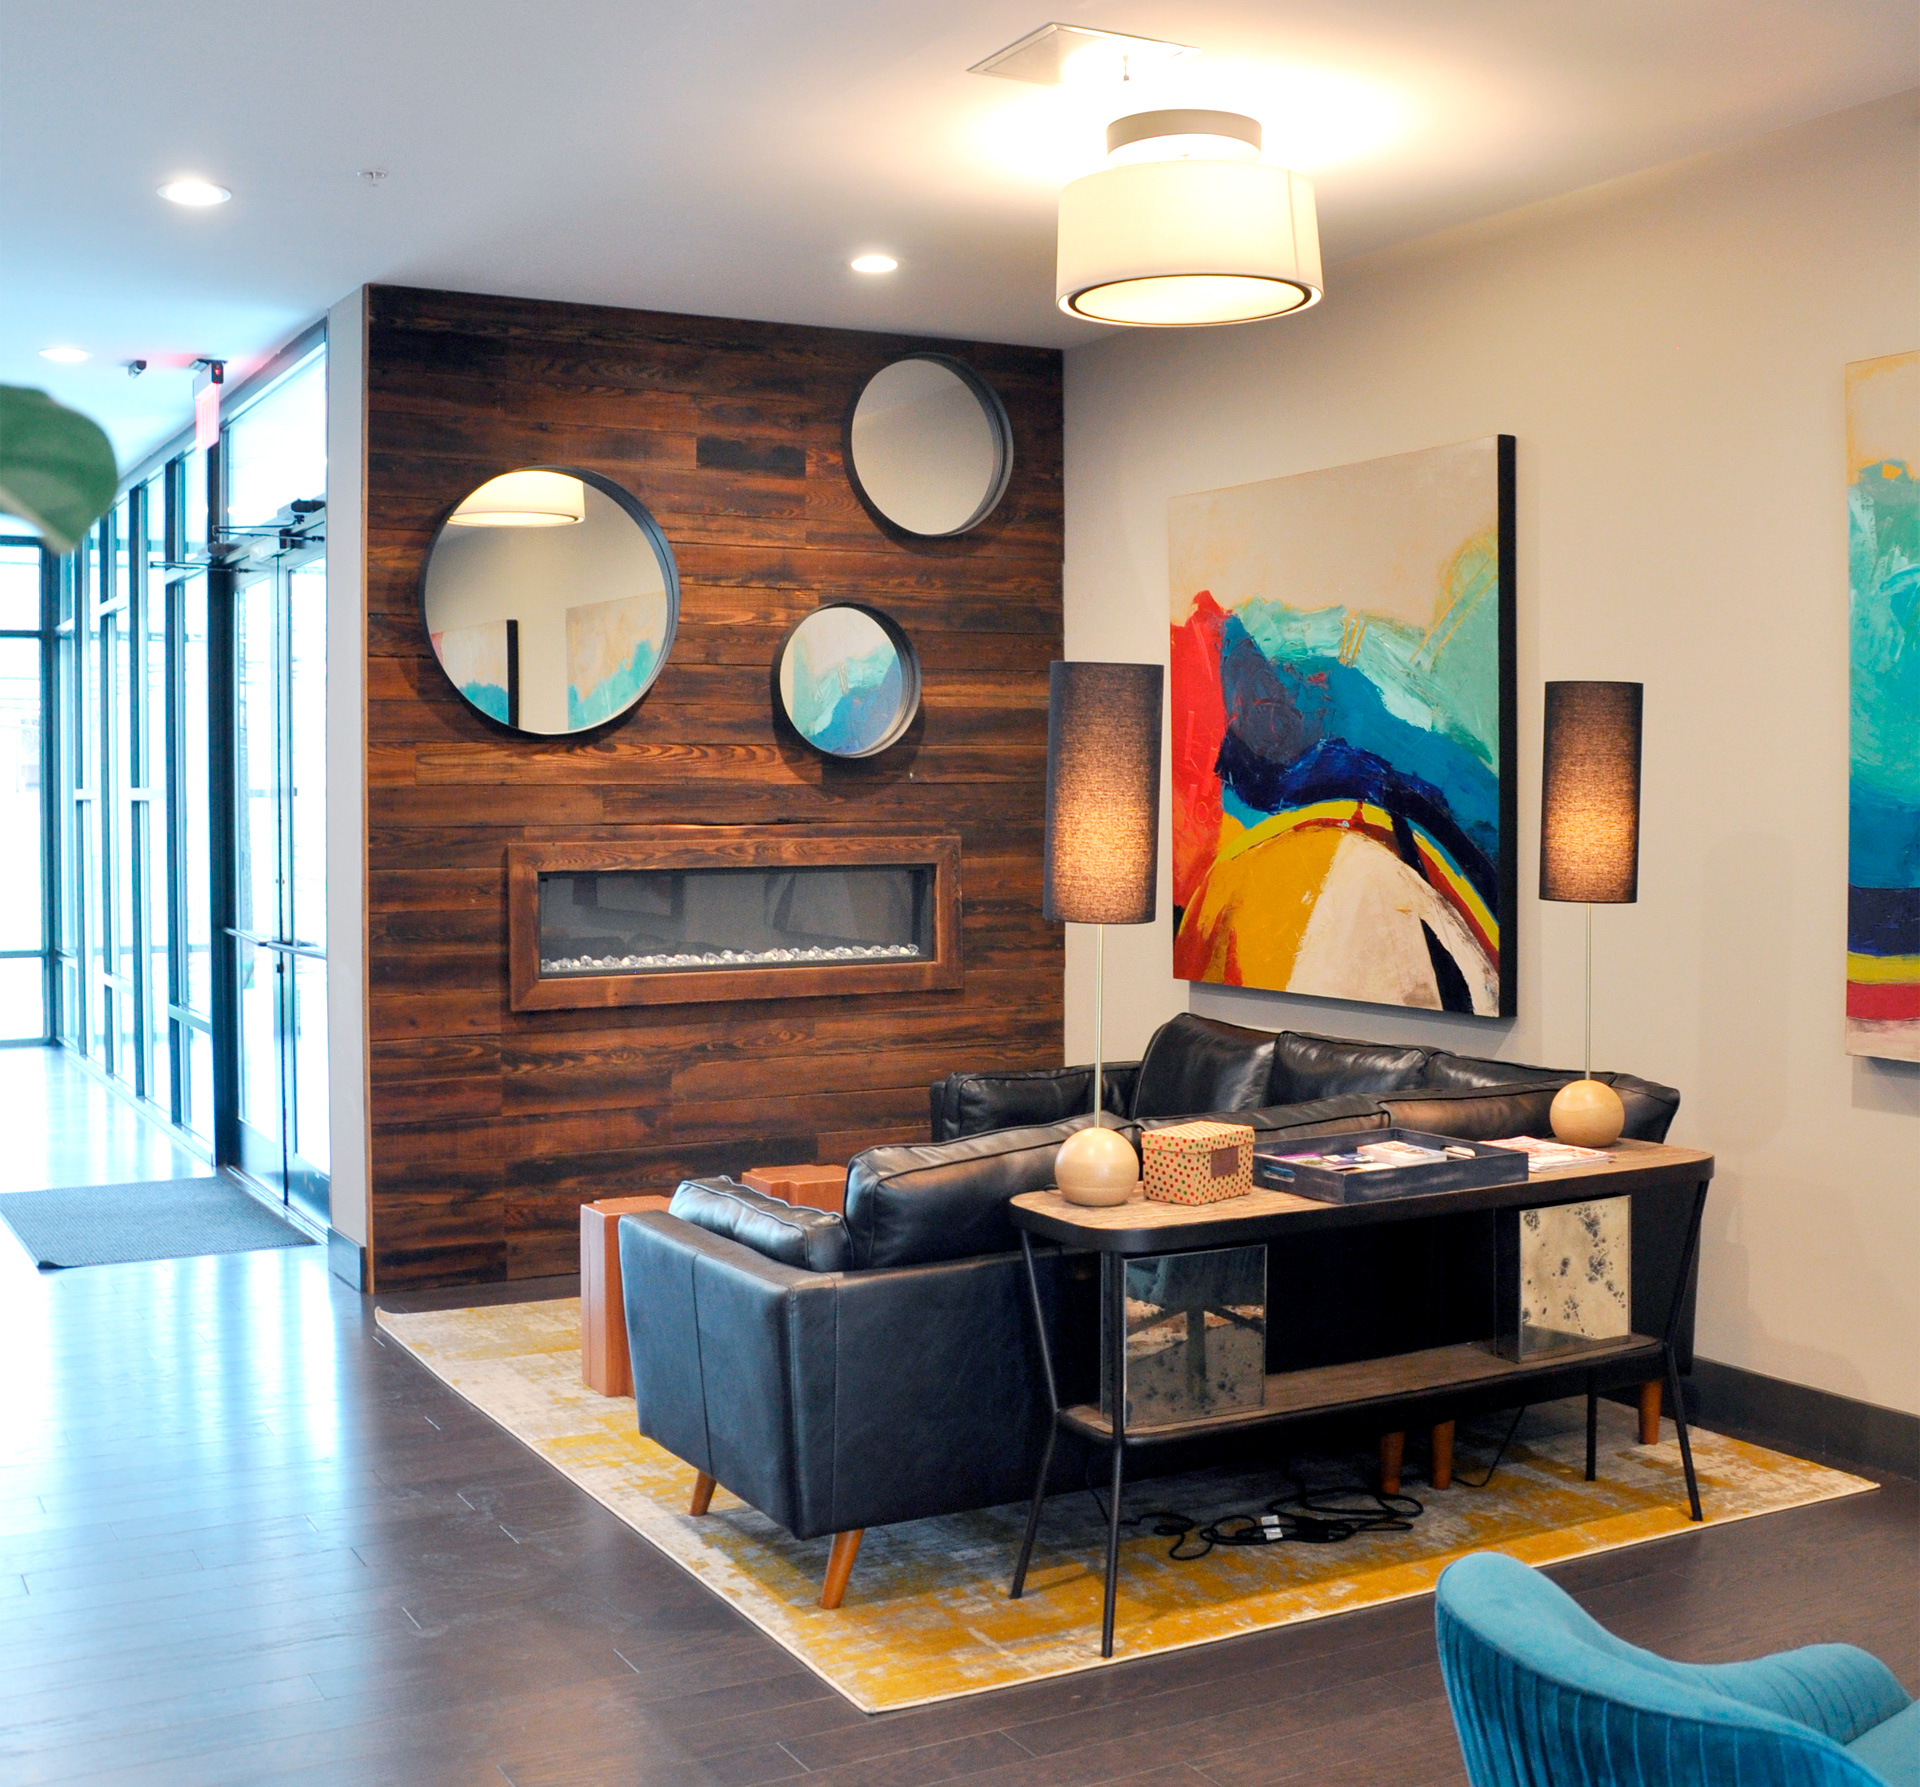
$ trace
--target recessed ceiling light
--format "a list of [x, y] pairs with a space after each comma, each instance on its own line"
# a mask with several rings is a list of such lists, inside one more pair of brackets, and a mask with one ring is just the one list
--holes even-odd
[[865, 274], [884, 274], [894, 272], [899, 264], [893, 257], [883, 254], [862, 254], [850, 262], [852, 270]]
[[41, 357], [54, 363], [66, 365], [78, 364], [87, 360], [90, 356], [89, 351], [73, 346], [57, 345], [41, 350]]
[[167, 182], [158, 188], [158, 195], [176, 204], [191, 207], [209, 207], [227, 202], [233, 195], [228, 188], [194, 177], [185, 177]]

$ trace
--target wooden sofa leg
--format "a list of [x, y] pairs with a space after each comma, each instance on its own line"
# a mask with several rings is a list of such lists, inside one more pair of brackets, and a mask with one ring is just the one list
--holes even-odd
[[864, 1529], [852, 1529], [834, 1535], [819, 1604], [823, 1609], [834, 1610], [841, 1606], [860, 1547]]
[[1663, 1384], [1657, 1379], [1643, 1383], [1639, 1388], [1639, 1443], [1644, 1446], [1658, 1443], [1663, 1399]]
[[709, 1510], [712, 1497], [717, 1486], [715, 1478], [705, 1473], [697, 1473], [690, 1503], [689, 1514], [696, 1517], [705, 1515]]
[[1379, 1444], [1380, 1494], [1394, 1495], [1400, 1492], [1405, 1440], [1404, 1430], [1382, 1434]]
[[1430, 1436], [1430, 1482], [1435, 1491], [1449, 1488], [1452, 1480], [1455, 1425], [1452, 1421], [1432, 1425]]

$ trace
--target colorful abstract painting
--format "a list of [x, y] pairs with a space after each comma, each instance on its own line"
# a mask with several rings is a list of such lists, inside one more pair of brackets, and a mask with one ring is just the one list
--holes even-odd
[[1847, 1002], [1847, 1052], [1886, 1059], [1920, 1062], [1920, 483], [1920, 352], [1855, 363], [1846, 367], [1851, 671], [1851, 726]]
[[669, 619], [665, 595], [649, 594], [567, 608], [566, 616], [568, 730], [597, 726], [625, 712], [647, 691], [660, 665]]
[[1504, 436], [1175, 499], [1170, 516], [1175, 972], [1182, 979], [1494, 1017], [1515, 1011], [1510, 929], [1515, 901], [1513, 730], [1512, 438]]
[[497, 620], [444, 629], [429, 635], [434, 651], [450, 679], [471, 704], [502, 724], [517, 725], [517, 626], [513, 620]]
[[800, 735], [821, 752], [840, 757], [869, 757], [897, 742], [915, 716], [919, 699], [919, 677], [910, 646], [899, 632], [872, 610], [847, 603], [817, 609], [795, 628], [784, 645], [778, 668], [778, 690], [786, 714]]

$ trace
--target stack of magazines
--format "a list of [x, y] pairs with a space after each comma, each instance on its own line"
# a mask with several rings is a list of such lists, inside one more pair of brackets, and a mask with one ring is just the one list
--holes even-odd
[[1533, 1137], [1521, 1136], [1490, 1141], [1489, 1145], [1525, 1153], [1528, 1158], [1530, 1174], [1579, 1165], [1590, 1162], [1611, 1160], [1613, 1156], [1609, 1152]]

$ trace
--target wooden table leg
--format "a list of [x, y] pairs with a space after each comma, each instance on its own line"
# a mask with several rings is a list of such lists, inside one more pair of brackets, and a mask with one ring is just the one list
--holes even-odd
[[1380, 1494], [1394, 1495], [1400, 1492], [1404, 1456], [1405, 1434], [1403, 1430], [1382, 1434], [1379, 1444]]
[[1659, 1440], [1663, 1393], [1662, 1381], [1655, 1379], [1642, 1384], [1639, 1388], [1639, 1442], [1642, 1446], [1657, 1444]]
[[689, 1508], [690, 1515], [695, 1517], [704, 1516], [709, 1510], [712, 1497], [717, 1486], [715, 1478], [703, 1472], [697, 1472]]
[[1430, 1436], [1430, 1482], [1435, 1491], [1449, 1488], [1452, 1480], [1455, 1424], [1452, 1420], [1432, 1425]]
[[854, 1529], [834, 1535], [819, 1604], [823, 1609], [834, 1610], [841, 1606], [863, 1537], [863, 1529]]

